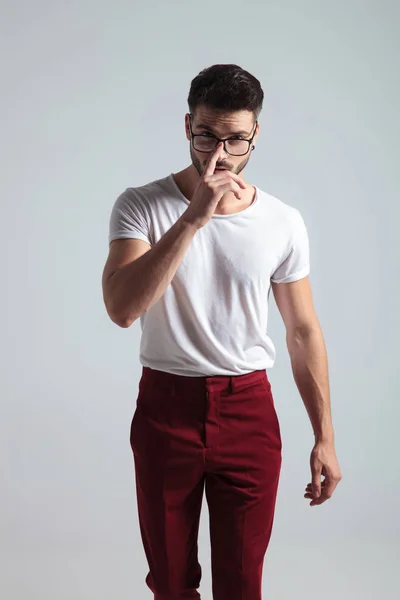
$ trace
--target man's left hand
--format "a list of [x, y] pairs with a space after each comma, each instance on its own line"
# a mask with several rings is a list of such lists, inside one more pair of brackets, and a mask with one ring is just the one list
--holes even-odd
[[[327, 442], [317, 441], [314, 446], [311, 453], [310, 460], [312, 482], [307, 485], [304, 497], [311, 499], [310, 506], [319, 505], [331, 498], [336, 487], [342, 478], [342, 476], [338, 462], [333, 442]], [[321, 483], [321, 476], [326, 477]]]

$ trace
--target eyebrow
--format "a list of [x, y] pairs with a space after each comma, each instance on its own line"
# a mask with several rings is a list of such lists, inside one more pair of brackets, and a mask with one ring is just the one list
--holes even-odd
[[[204, 129], [207, 131], [216, 135], [214, 131], [208, 126], [204, 124], [198, 124], [196, 127], [200, 129]], [[232, 132], [228, 135], [231, 136], [236, 136], [240, 135], [249, 136], [251, 133], [244, 131], [235, 131], [237, 132]]]

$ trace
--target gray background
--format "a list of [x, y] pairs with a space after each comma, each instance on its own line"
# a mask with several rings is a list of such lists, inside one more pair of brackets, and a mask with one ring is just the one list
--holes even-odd
[[[215, 63], [238, 63], [260, 79], [266, 95], [259, 140], [246, 172], [246, 179], [301, 210], [310, 234], [313, 296], [328, 348], [336, 447], [344, 478], [331, 501], [312, 509], [302, 495], [310, 479], [309, 456], [313, 442], [312, 429], [292, 376], [283, 325], [271, 295], [270, 334], [277, 348], [277, 362], [270, 374], [283, 437], [283, 465], [274, 529], [264, 568], [264, 596], [276, 600], [320, 598], [361, 600], [398, 598], [399, 526], [398, 376], [399, 236], [399, 3], [395, 1], [288, 1], [208, 2], [58, 2], [2, 2], [1, 29], [2, 92], [1, 203], [2, 208], [1, 381], [0, 460], [1, 472], [0, 595], [8, 600], [95, 600], [151, 598], [143, 581], [147, 570], [138, 527], [129, 431], [141, 369], [138, 358], [140, 325], [121, 330], [108, 319], [102, 302], [101, 275], [108, 251], [108, 218], [118, 193], [189, 165], [189, 150], [183, 127], [190, 81], [201, 69]], [[211, 599], [207, 505], [204, 501], [199, 542], [204, 599]]]

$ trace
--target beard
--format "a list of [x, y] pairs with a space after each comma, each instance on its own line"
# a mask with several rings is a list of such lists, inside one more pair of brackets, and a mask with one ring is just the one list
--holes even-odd
[[[216, 164], [216, 167], [225, 167], [234, 174], [239, 175], [243, 170], [246, 166], [250, 159], [250, 154], [236, 167], [235, 167], [227, 162], [221, 162]], [[200, 177], [202, 176], [206, 167], [207, 161], [206, 159], [203, 164], [195, 154], [193, 150], [192, 146], [190, 146], [190, 154], [193, 165], [197, 171]]]

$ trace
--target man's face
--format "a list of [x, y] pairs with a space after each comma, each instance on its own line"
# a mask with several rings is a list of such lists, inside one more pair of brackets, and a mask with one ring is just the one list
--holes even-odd
[[[255, 131], [254, 139], [245, 156], [234, 156], [224, 151], [216, 167], [225, 167], [235, 174], [239, 174], [245, 167], [250, 159], [251, 147], [255, 142], [258, 136], [259, 124], [255, 128], [255, 123], [254, 114], [249, 111], [236, 111], [227, 113], [223, 113], [204, 106], [198, 106], [191, 120], [192, 130], [193, 134], [204, 134], [213, 135], [219, 138], [223, 139], [231, 137], [240, 137], [244, 139], [251, 139]], [[192, 143], [190, 145], [190, 153], [193, 165], [201, 177], [208, 160], [213, 151], [207, 152], [200, 152], [194, 149]], [[191, 141], [189, 122], [190, 124], [190, 117], [187, 113], [185, 122], [187, 139]]]

